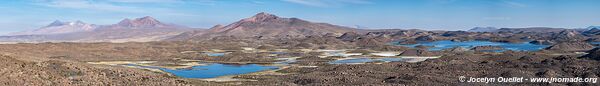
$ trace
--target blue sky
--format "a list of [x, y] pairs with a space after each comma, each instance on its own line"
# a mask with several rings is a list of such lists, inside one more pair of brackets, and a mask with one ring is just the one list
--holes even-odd
[[116, 23], [125, 18], [134, 18], [146, 16], [152, 16], [161, 21], [192, 27], [207, 28], [217, 24], [225, 25], [253, 15], [259, 12], [268, 12], [283, 17], [294, 17], [316, 22], [323, 22], [352, 27], [360, 26], [364, 28], [391, 28], [441, 30], [465, 30], [479, 26], [510, 27], [548, 27], [581, 28], [593, 25], [600, 25], [600, 0], [2, 0], [0, 4], [0, 34], [19, 31], [36, 29], [46, 25], [55, 20], [68, 21], [80, 20], [88, 23], [104, 25]]

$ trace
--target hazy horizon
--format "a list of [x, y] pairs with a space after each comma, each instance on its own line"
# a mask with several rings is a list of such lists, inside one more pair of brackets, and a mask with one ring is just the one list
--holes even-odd
[[600, 12], [594, 10], [600, 8], [596, 3], [600, 3], [598, 0], [477, 0], [358, 0], [234, 0], [118, 0], [12, 0], [0, 2], [0, 9], [6, 13], [0, 14], [0, 34], [36, 29], [47, 25], [56, 20], [65, 21], [73, 21], [80, 20], [87, 23], [102, 25], [114, 24], [126, 18], [137, 18], [145, 16], [151, 16], [163, 22], [198, 28], [209, 28], [218, 24], [225, 25], [253, 15], [260, 12], [265, 12], [277, 15], [281, 17], [293, 17], [315, 22], [326, 23], [351, 27], [359, 27], [378, 29], [414, 29], [437, 30], [466, 30], [476, 27], [545, 27], [568, 28], [584, 28], [590, 26], [600, 25]]

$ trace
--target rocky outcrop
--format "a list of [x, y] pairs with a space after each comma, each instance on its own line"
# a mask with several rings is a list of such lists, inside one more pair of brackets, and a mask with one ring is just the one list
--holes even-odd
[[587, 54], [581, 57], [586, 58], [597, 60], [600, 60], [600, 48], [595, 48], [586, 52], [589, 54]]
[[573, 30], [564, 30], [556, 34], [552, 35], [551, 39], [557, 41], [562, 42], [566, 42], [581, 41], [585, 40], [584, 37], [584, 36]]
[[313, 47], [314, 46], [316, 45], [309, 43], [300, 43], [298, 44], [297, 44], [293, 47], [298, 48], [309, 49]]
[[446, 49], [443, 51], [454, 52], [465, 52], [470, 50], [463, 47], [458, 47], [457, 45], [457, 47]]
[[594, 46], [588, 43], [584, 42], [563, 42], [561, 43], [555, 44], [549, 47], [545, 48], [545, 50], [560, 51], [586, 51], [594, 48]]
[[523, 40], [515, 38], [491, 38], [488, 40], [494, 42], [509, 43], [522, 43], [523, 41]]
[[422, 49], [427, 49], [435, 46], [428, 46], [422, 45], [418, 45], [416, 46], [415, 47], [415, 48]]
[[399, 31], [394, 34], [393, 35], [393, 36], [400, 37], [410, 37], [414, 35], [415, 34], [409, 31], [403, 30], [401, 31]]
[[387, 39], [383, 38], [362, 38], [360, 39], [355, 42], [358, 46], [365, 47], [373, 47], [378, 46], [385, 45], [387, 41]]
[[471, 33], [464, 31], [446, 31], [448, 32], [444, 32], [442, 35], [442, 36], [449, 37], [465, 36], [466, 36], [470, 34]]
[[528, 43], [530, 43], [540, 45], [550, 45], [555, 44], [555, 42], [547, 40], [535, 40]]
[[347, 32], [345, 33], [341, 36], [337, 38], [341, 40], [344, 41], [352, 41], [356, 40], [360, 38], [360, 35], [354, 32]]
[[262, 45], [258, 47], [255, 49], [269, 50], [273, 49], [277, 49], [277, 47], [272, 45]]
[[496, 50], [500, 50], [505, 49], [499, 46], [493, 46], [489, 45], [487, 46], [478, 46], [471, 48], [471, 50], [478, 51], [485, 51]]
[[417, 41], [435, 41], [436, 39], [436, 37], [429, 35], [425, 36], [421, 36], [414, 39]]
[[594, 28], [591, 28], [588, 30], [581, 33], [589, 36], [600, 35], [600, 28], [592, 27]]
[[588, 42], [600, 42], [600, 37], [592, 37], [594, 38], [589, 38], [584, 41]]
[[417, 44], [418, 42], [414, 40], [402, 40], [397, 42], [399, 44]]
[[434, 54], [426, 50], [420, 49], [408, 49], [410, 50], [406, 50], [402, 52], [399, 56], [433, 56]]

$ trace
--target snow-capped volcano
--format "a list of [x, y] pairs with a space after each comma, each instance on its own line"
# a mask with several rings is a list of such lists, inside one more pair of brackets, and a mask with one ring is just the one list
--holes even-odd
[[57, 20], [50, 24], [46, 26], [42, 27], [38, 29], [27, 31], [11, 33], [8, 35], [42, 35], [59, 34], [77, 32], [81, 32], [90, 31], [94, 30], [97, 26], [93, 24], [88, 24], [81, 21], [69, 22], [62, 22]]

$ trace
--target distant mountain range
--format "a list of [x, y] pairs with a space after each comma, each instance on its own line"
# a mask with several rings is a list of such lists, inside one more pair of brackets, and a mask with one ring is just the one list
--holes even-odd
[[594, 29], [600, 29], [600, 26], [588, 26], [590, 27], [585, 28], [589, 30]]
[[494, 32], [498, 30], [498, 28], [494, 27], [477, 27], [473, 28], [467, 31], [470, 32]]
[[44, 27], [37, 29], [29, 31], [19, 32], [9, 34], [9, 36], [0, 36], [0, 41], [5, 42], [128, 42], [132, 41], [139, 42], [158, 41], [163, 40], [182, 33], [187, 31], [191, 31], [192, 29], [187, 27], [176, 25], [163, 23], [151, 17], [147, 16], [148, 17], [139, 18], [131, 20], [129, 19], [125, 19], [120, 22], [116, 24], [108, 25], [100, 25], [88, 24], [80, 21], [72, 22], [66, 22], [56, 21]]
[[[364, 33], [370, 31], [380, 31], [378, 30], [365, 30], [323, 23], [317, 23], [295, 18], [284, 18], [271, 14], [262, 12], [248, 18], [243, 19], [225, 26], [221, 25], [216, 25], [209, 29], [203, 29], [193, 28], [172, 24], [163, 23], [149, 16], [133, 19], [124, 19], [116, 24], [106, 25], [98, 25], [85, 23], [81, 21], [69, 22], [56, 21], [46, 26], [34, 30], [11, 33], [6, 36], [0, 36], [0, 42], [26, 42], [30, 43], [47, 42], [137, 42], [160, 41], [166, 40], [171, 41], [204, 40], [219, 37], [257, 38], [258, 39], [281, 38], [299, 38], [313, 36], [340, 36], [345, 33], [349, 32], [356, 33]], [[600, 26], [591, 26], [584, 29], [547, 28], [547, 27], [513, 28], [478, 27], [469, 30], [466, 32], [543, 32], [564, 33], [568, 32], [575, 33], [583, 33], [587, 35], [594, 35], [600, 33]], [[564, 31], [566, 30], [573, 30], [571, 31]]]
[[17, 32], [8, 34], [11, 35], [42, 35], [59, 34], [68, 33], [79, 32], [92, 31], [97, 28], [97, 25], [92, 24], [88, 24], [81, 21], [69, 22], [62, 22], [57, 20], [50, 24], [44, 27], [39, 28], [39, 29], [29, 31]]
[[476, 27], [469, 30], [467, 31], [470, 32], [542, 32], [540, 33], [554, 32], [556, 33], [561, 32], [565, 30], [572, 30], [576, 31], [581, 32], [592, 29], [593, 28], [600, 28], [600, 27], [591, 26], [587, 28], [570, 29], [564, 28], [560, 28], [542, 27], [536, 27], [518, 28], [498, 28], [500, 29], [493, 27]]

